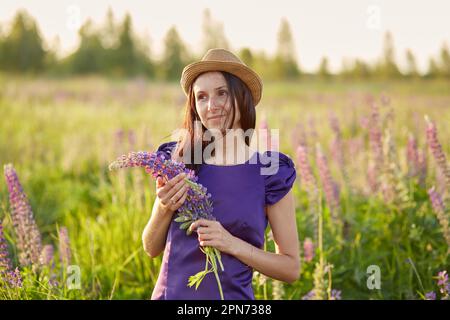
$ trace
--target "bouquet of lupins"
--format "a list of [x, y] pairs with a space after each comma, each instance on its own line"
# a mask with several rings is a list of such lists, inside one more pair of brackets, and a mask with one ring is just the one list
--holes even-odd
[[[159, 151], [151, 153], [143, 151], [131, 152], [118, 158], [108, 166], [110, 170], [129, 167], [144, 167], [146, 172], [152, 175], [155, 179], [160, 175], [166, 182], [182, 172], [186, 174], [185, 180], [190, 187], [185, 201], [180, 208], [177, 209], [177, 215], [175, 221], [181, 223], [180, 228], [185, 230], [188, 236], [191, 234], [190, 227], [192, 223], [199, 219], [216, 220], [212, 214], [213, 208], [211, 200], [211, 194], [207, 193], [207, 189], [197, 182], [198, 178], [193, 170], [186, 168], [184, 163], [165, 158], [163, 153]], [[222, 301], [224, 299], [221, 285], [218, 273], [218, 263], [222, 271], [224, 271], [220, 251], [213, 247], [206, 247], [200, 249], [206, 256], [206, 260], [205, 269], [192, 276], [189, 277], [188, 286], [191, 287], [195, 285], [196, 290], [203, 279], [208, 273], [213, 272], [216, 277]]]

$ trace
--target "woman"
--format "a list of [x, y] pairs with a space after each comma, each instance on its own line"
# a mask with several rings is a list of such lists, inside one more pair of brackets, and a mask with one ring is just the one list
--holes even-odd
[[[191, 225], [191, 230], [197, 232], [188, 237], [179, 227], [179, 223], [173, 221], [173, 215], [186, 199], [187, 186], [180, 174], [166, 183], [157, 178], [157, 195], [151, 217], [143, 232], [144, 249], [150, 257], [155, 257], [164, 251], [160, 273], [151, 298], [156, 299], [221, 299], [214, 274], [208, 274], [197, 289], [187, 286], [189, 277], [205, 268], [205, 256], [198, 246], [213, 246], [221, 251], [224, 271], [218, 271], [225, 299], [254, 299], [252, 284], [253, 269], [274, 279], [291, 283], [299, 278], [299, 249], [292, 186], [296, 177], [295, 167], [291, 159], [282, 153], [268, 151], [261, 154], [252, 149], [249, 138], [241, 132], [255, 128], [256, 116], [255, 108], [261, 98], [262, 83], [258, 75], [232, 53], [223, 49], [210, 49], [201, 60], [185, 67], [180, 81], [187, 98], [184, 126], [186, 135], [177, 142], [173, 141], [162, 144], [158, 149], [168, 158], [185, 161], [186, 165], [196, 171], [198, 182], [205, 186], [212, 197], [216, 221], [198, 220]], [[263, 250], [265, 230], [269, 221], [276, 246], [276, 254]], [[222, 137], [209, 143], [195, 133], [195, 125], [200, 123], [201, 131], [219, 131]], [[239, 152], [227, 137], [236, 131], [242, 133], [235, 135]], [[195, 150], [201, 150], [200, 164], [193, 160]], [[242, 160], [230, 163], [222, 160], [237, 157]], [[263, 170], [274, 168], [269, 174]], [[210, 155], [205, 151], [213, 149]]]

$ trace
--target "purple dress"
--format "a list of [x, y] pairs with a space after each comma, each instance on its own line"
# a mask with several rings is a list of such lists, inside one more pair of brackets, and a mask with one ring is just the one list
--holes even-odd
[[[246, 163], [228, 166], [201, 164], [198, 174], [198, 182], [207, 188], [213, 202], [213, 214], [226, 230], [235, 236], [259, 248], [263, 248], [265, 231], [268, 221], [264, 206], [274, 204], [286, 195], [291, 188], [296, 178], [296, 171], [293, 161], [286, 155], [280, 152], [267, 151], [262, 154], [257, 151]], [[207, 274], [197, 289], [187, 286], [189, 276], [205, 269], [205, 254], [200, 251], [197, 233], [187, 236], [184, 230], [179, 229], [180, 223], [172, 221], [169, 228], [159, 276], [151, 296], [151, 300], [177, 300], [181, 299], [192, 300], [221, 300], [216, 280], [213, 273]], [[225, 300], [255, 300], [252, 285], [253, 269], [231, 255], [222, 253], [223, 273], [219, 268], [219, 275]], [[168, 159], [177, 143], [173, 141], [160, 145], [158, 150], [164, 152]], [[269, 175], [261, 175], [261, 167], [274, 168]], [[272, 164], [268, 163], [269, 157], [273, 159]]]

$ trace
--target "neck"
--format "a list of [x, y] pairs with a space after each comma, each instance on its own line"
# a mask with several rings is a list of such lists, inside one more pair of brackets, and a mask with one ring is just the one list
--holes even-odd
[[251, 157], [253, 153], [251, 149], [246, 145], [245, 140], [243, 135], [236, 135], [231, 131], [226, 133], [225, 137], [218, 139], [215, 143], [215, 154], [212, 158], [216, 164], [226, 164], [230, 165], [244, 163]]

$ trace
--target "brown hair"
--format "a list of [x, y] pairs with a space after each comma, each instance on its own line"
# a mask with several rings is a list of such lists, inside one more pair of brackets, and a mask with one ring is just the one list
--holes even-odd
[[[194, 137], [194, 121], [201, 121], [196, 109], [195, 97], [193, 89], [193, 85], [191, 85], [187, 96], [184, 121], [183, 122], [183, 127], [186, 131], [186, 135], [179, 139], [174, 155], [178, 155], [178, 157], [191, 160], [186, 163], [186, 167], [193, 170], [197, 175], [200, 164], [195, 164], [193, 160], [195, 147], [196, 144], [201, 144], [202, 157], [201, 162], [204, 162], [203, 156], [204, 150], [212, 141], [203, 141], [202, 138], [206, 128], [202, 123], [201, 137]], [[228, 97], [231, 101], [232, 119], [227, 129], [231, 129], [235, 119], [235, 99], [240, 113], [240, 123], [241, 127], [244, 132], [249, 129], [255, 129], [256, 119], [256, 113], [253, 99], [250, 91], [246, 84], [237, 77], [230, 73], [223, 71], [219, 71], [224, 77], [226, 81], [229, 93]], [[250, 137], [245, 135], [245, 143], [250, 146]], [[221, 130], [223, 137], [226, 132], [224, 127]], [[186, 149], [189, 154], [185, 155]], [[196, 81], [194, 80], [192, 84]]]

